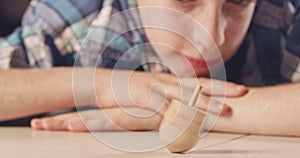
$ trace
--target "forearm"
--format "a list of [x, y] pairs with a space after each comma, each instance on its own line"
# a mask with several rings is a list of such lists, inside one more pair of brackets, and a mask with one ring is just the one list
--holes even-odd
[[250, 89], [249, 93], [245, 96], [241, 98], [230, 99], [226, 99], [226, 101], [232, 108], [232, 112], [231, 116], [227, 117], [220, 117], [214, 128], [215, 131], [258, 134], [275, 135], [296, 136], [300, 136], [300, 128], [299, 124], [300, 120], [300, 83], [293, 83], [295, 84], [282, 85], [260, 88], [256, 88]]
[[65, 108], [74, 107], [74, 102], [72, 88], [72, 68], [54, 68], [49, 70], [41, 69], [22, 69], [0, 70], [0, 121], [7, 120], [47, 112]]

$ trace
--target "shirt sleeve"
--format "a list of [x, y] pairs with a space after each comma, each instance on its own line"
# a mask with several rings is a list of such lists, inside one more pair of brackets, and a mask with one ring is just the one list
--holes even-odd
[[13, 67], [49, 68], [53, 66], [64, 66], [68, 64], [72, 65], [74, 58], [74, 53], [78, 52], [80, 48], [81, 42], [84, 38], [90, 22], [96, 16], [100, 9], [102, 1], [96, 0], [87, 0], [83, 1], [75, 0], [33, 0], [30, 4], [23, 16], [21, 26], [8, 36], [0, 38], [0, 68], [5, 69]]

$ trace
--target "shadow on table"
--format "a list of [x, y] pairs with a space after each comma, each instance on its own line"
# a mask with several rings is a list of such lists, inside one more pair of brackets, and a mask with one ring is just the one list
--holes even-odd
[[211, 149], [205, 150], [201, 149], [203, 150], [195, 150], [190, 153], [191, 154], [203, 154], [201, 155], [206, 154], [245, 154], [264, 153], [268, 151], [256, 150], [247, 150], [239, 149], [241, 150], [233, 149]]

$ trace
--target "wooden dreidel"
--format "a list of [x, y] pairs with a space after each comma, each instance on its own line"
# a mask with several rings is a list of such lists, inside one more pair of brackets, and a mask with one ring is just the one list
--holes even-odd
[[169, 105], [159, 129], [159, 134], [162, 142], [166, 144], [166, 148], [171, 152], [175, 153], [179, 153], [187, 151], [194, 147], [198, 143], [199, 139], [199, 134], [202, 123], [205, 116], [205, 112], [199, 110], [194, 107], [196, 101], [198, 97], [201, 90], [201, 86], [197, 86], [190, 101], [188, 105], [185, 105], [180, 102], [176, 100], [172, 100]]

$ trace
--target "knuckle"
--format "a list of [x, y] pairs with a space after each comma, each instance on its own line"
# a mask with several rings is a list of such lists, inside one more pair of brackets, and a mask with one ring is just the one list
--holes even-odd
[[199, 78], [198, 79], [201, 84], [207, 84], [208, 80], [207, 78], [201, 77]]
[[211, 99], [210, 99], [206, 97], [202, 97], [200, 101], [200, 108], [206, 109], [210, 106], [211, 102]]
[[136, 106], [143, 107], [147, 107], [148, 103], [149, 103], [149, 99], [145, 99], [149, 97], [139, 97], [137, 98], [136, 98], [134, 102], [138, 105]]

